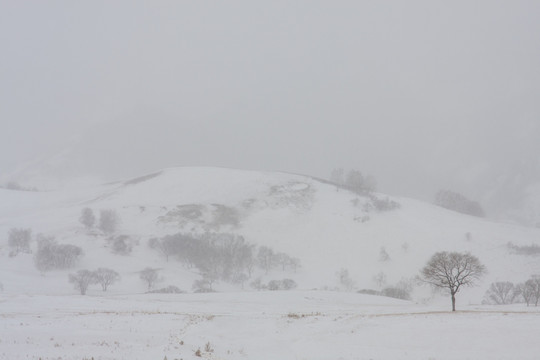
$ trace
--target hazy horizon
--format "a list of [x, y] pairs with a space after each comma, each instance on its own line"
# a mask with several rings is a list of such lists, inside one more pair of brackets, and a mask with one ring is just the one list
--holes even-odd
[[47, 169], [59, 176], [96, 175], [108, 179], [128, 178], [170, 166], [215, 166], [272, 171], [281, 171], [328, 177], [333, 168], [356, 169], [376, 177], [380, 191], [429, 199], [438, 188], [452, 188], [478, 199], [485, 197], [485, 180], [503, 181], [512, 168], [527, 174], [528, 181], [538, 180], [540, 82], [539, 3], [523, 1], [509, 3], [492, 1], [437, 3], [427, 1], [374, 3], [349, 1], [335, 3], [315, 1], [256, 3], [240, 1], [226, 3], [122, 2], [59, 3], [7, 2], [0, 4], [0, 42], [5, 54], [0, 60], [0, 117], [6, 130], [0, 133], [0, 170], [3, 179], [23, 164], [46, 158]]

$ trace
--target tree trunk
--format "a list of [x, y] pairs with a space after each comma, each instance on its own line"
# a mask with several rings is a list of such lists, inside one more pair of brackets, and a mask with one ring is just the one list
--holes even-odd
[[451, 293], [452, 303], [452, 310], [453, 312], [456, 311], [455, 306], [456, 301], [455, 298], [455, 294], [453, 293]]

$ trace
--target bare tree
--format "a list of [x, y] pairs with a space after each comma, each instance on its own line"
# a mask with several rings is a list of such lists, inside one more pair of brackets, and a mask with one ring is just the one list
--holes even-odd
[[96, 218], [91, 208], [85, 207], [87, 208], [82, 209], [81, 214], [79, 220], [80, 223], [84, 225], [87, 229], [91, 229], [94, 225], [96, 220]]
[[94, 273], [96, 283], [99, 283], [102, 287], [102, 291], [107, 291], [108, 286], [112, 285], [112, 284], [120, 279], [120, 275], [115, 271], [111, 269], [105, 268], [98, 268]]
[[514, 300], [519, 296], [521, 292], [519, 288], [515, 286], [512, 282], [496, 282], [492, 283], [486, 293], [486, 297], [490, 302], [498, 305], [509, 304], [514, 303]]
[[268, 272], [273, 266], [275, 256], [274, 251], [270, 248], [265, 246], [261, 246], [259, 249], [257, 256], [258, 262], [261, 268], [265, 269], [265, 273], [269, 273]]
[[448, 289], [450, 293], [452, 302], [452, 311], [455, 311], [455, 296], [462, 286], [474, 286], [476, 281], [480, 279], [485, 274], [486, 270], [485, 266], [481, 264], [478, 258], [468, 253], [446, 252], [439, 252], [434, 254], [423, 269], [421, 270], [420, 279], [425, 282], [437, 288]]
[[175, 236], [166, 236], [161, 239], [155, 238], [151, 238], [148, 242], [149, 247], [158, 251], [164, 256], [167, 263], [170, 256], [176, 254], [180, 248], [175, 241], [176, 240]]
[[373, 276], [374, 283], [375, 282], [379, 288], [381, 288], [386, 284], [387, 278], [386, 274], [382, 271]]
[[525, 301], [528, 307], [531, 302], [535, 302], [536, 307], [540, 299], [540, 277], [534, 276], [528, 280], [524, 283], [518, 284], [517, 287], [521, 295]]
[[69, 282], [74, 284], [75, 289], [79, 290], [81, 295], [85, 295], [87, 290], [88, 286], [96, 282], [96, 277], [95, 279], [94, 273], [88, 270], [80, 270], [75, 274], [69, 274]]
[[153, 288], [155, 284], [161, 280], [159, 277], [158, 270], [151, 268], [148, 267], [141, 271], [140, 275], [140, 279], [146, 282], [149, 290]]
[[99, 229], [106, 233], [113, 233], [116, 229], [119, 222], [119, 217], [116, 211], [111, 209], [105, 209], [100, 211], [99, 225]]
[[294, 257], [290, 259], [290, 263], [289, 263], [295, 274], [297, 271], [297, 270], [301, 265], [300, 259]]
[[532, 276], [530, 279], [525, 282], [525, 288], [528, 293], [530, 301], [527, 301], [527, 305], [534, 300], [535, 306], [538, 306], [538, 304], [540, 300], [540, 276]]
[[31, 237], [31, 229], [13, 228], [9, 230], [8, 240], [8, 244], [11, 249], [9, 256], [15, 256], [20, 253], [31, 253], [30, 245]]
[[385, 262], [390, 260], [390, 257], [384, 246], [380, 248], [379, 255], [379, 261], [381, 262]]
[[286, 266], [291, 262], [291, 258], [286, 254], [281, 252], [275, 255], [275, 261], [282, 266], [282, 271], [285, 271]]
[[346, 290], [350, 291], [354, 288], [355, 283], [350, 276], [348, 269], [344, 268], [342, 268], [336, 275], [338, 276], [340, 284], [344, 286]]

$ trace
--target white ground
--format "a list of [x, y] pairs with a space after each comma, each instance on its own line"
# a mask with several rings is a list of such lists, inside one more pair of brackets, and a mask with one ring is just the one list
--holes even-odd
[[[53, 192], [23, 192], [0, 189], [0, 236], [15, 227], [31, 228], [33, 232], [55, 237], [59, 243], [75, 244], [83, 248], [85, 254], [75, 268], [41, 273], [35, 268], [31, 253], [10, 257], [7, 236], [0, 243], [0, 338], [0, 359], [140, 359], [149, 360], [196, 359], [195, 351], [200, 348], [204, 359], [288, 360], [375, 359], [540, 359], [540, 312], [535, 308], [519, 304], [508, 307], [480, 306], [486, 290], [493, 281], [521, 282], [540, 272], [539, 257], [512, 254], [506, 245], [511, 242], [519, 247], [539, 243], [540, 230], [466, 216], [411, 199], [396, 198], [402, 208], [387, 212], [363, 211], [366, 198], [307, 177], [294, 175], [207, 168], [166, 169], [158, 174], [135, 181]], [[250, 243], [268, 246], [300, 259], [302, 264], [298, 272], [275, 270], [268, 274], [257, 270], [263, 281], [290, 277], [297, 281], [299, 292], [256, 292], [223, 282], [215, 285], [219, 293], [209, 294], [148, 295], [138, 273], [147, 266], [159, 269], [164, 281], [158, 287], [175, 285], [188, 292], [200, 275], [174, 260], [168, 261], [147, 246], [148, 238], [187, 231], [200, 225], [163, 224], [159, 219], [177, 206], [187, 204], [223, 204], [239, 210], [239, 227], [224, 226], [215, 231], [240, 233]], [[341, 268], [347, 268], [358, 289], [378, 289], [373, 275], [384, 273], [387, 277], [387, 286], [414, 277], [435, 251], [470, 251], [488, 267], [488, 275], [475, 287], [458, 293], [458, 313], [448, 313], [449, 301], [446, 297], [433, 297], [426, 288], [416, 288], [413, 292], [414, 303], [337, 291], [325, 292], [319, 290], [340, 288], [335, 273]], [[137, 244], [130, 255], [113, 254], [103, 233], [85, 230], [77, 220], [83, 207], [117, 210], [122, 220], [117, 234], [128, 234]], [[93, 270], [99, 267], [109, 267], [121, 273], [121, 281], [112, 285], [105, 297], [97, 286], [90, 287], [87, 296], [80, 296], [67, 280], [68, 274], [81, 269]], [[382, 246], [389, 253], [390, 261], [380, 261], [379, 255]], [[204, 352], [207, 342], [214, 352]]]
[[[519, 305], [508, 307], [468, 306], [455, 313], [441, 311], [442, 306], [429, 306], [378, 297], [338, 292], [302, 291], [296, 292], [276, 292], [114, 296], [109, 297], [73, 296], [10, 296], [2, 299], [0, 321], [0, 358], [8, 360], [25, 359], [157, 359], [198, 359], [195, 353], [200, 347], [202, 359], [267, 359], [271, 360], [362, 359], [539, 359], [540, 310]], [[204, 352], [207, 343], [214, 352]]]

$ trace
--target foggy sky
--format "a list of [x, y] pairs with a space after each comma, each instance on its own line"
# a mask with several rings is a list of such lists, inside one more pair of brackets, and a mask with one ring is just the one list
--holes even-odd
[[356, 168], [377, 177], [380, 189], [391, 193], [428, 198], [440, 187], [461, 187], [473, 197], [482, 191], [478, 181], [522, 163], [539, 165], [536, 154], [540, 153], [540, 3], [535, 1], [410, 1], [406, 2], [316, 1], [229, 2], [147, 1], [49, 1], [1, 1], [0, 8], [0, 171], [5, 175], [24, 162], [68, 152], [67, 166], [79, 173], [93, 173], [109, 179], [130, 177], [170, 166], [219, 166], [300, 173], [326, 177], [334, 167]]

